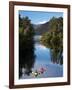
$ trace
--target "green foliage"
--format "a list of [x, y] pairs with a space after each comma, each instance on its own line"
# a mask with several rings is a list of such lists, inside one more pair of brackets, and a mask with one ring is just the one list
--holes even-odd
[[41, 37], [41, 41], [40, 42], [49, 48], [51, 48], [51, 41], [52, 35], [50, 34], [53, 34], [48, 32], [46, 33]]
[[54, 31], [54, 30], [63, 31], [63, 18], [62, 17], [56, 18], [54, 17], [49, 21], [50, 29]]
[[20, 13], [19, 16], [19, 27], [22, 27], [22, 19]]
[[25, 68], [26, 70], [26, 74], [30, 75], [28, 74], [31, 72], [31, 68], [33, 67], [35, 61], [34, 48], [34, 38], [33, 40], [34, 32], [33, 27], [28, 17], [23, 17], [25, 18], [21, 18], [22, 24], [21, 22], [21, 26], [19, 26], [19, 73], [20, 71], [19, 75], [20, 73], [19, 78], [21, 76], [22, 72], [21, 73], [21, 68]]
[[63, 20], [61, 17], [59, 18], [58, 19], [53, 17], [50, 21], [50, 28], [51, 26], [50, 30], [52, 31], [44, 33], [42, 37], [40, 42], [46, 46], [47, 47], [51, 49], [52, 61], [55, 62], [62, 64], [63, 62], [62, 58], [63, 48], [63, 24], [62, 20]]

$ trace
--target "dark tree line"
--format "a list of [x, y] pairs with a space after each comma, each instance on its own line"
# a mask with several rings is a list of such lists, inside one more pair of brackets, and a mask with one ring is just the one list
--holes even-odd
[[51, 54], [51, 58], [52, 62], [57, 63], [63, 64], [63, 18], [61, 17], [57, 18], [53, 17], [49, 22], [50, 27], [50, 31], [43, 34], [42, 38], [41, 39], [41, 43], [45, 45], [46, 47], [50, 48]]
[[28, 17], [25, 17], [21, 18], [20, 14], [19, 17], [19, 79], [22, 74], [22, 68], [25, 68], [26, 69], [25, 74], [29, 75], [31, 72], [31, 70], [34, 65], [35, 60], [34, 49], [34, 39], [33, 38], [34, 34], [34, 30], [32, 25], [31, 22]]

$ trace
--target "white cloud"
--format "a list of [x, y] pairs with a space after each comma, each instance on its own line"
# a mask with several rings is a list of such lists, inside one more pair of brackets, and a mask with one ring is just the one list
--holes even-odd
[[47, 22], [46, 20], [42, 21], [41, 21], [36, 24], [43, 24]]

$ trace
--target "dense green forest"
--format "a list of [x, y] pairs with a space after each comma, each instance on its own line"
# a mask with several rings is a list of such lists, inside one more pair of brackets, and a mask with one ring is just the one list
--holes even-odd
[[63, 64], [63, 54], [62, 56], [63, 52], [63, 18], [62, 17], [56, 18], [54, 17], [49, 21], [50, 31], [43, 34], [41, 39], [41, 43], [45, 45], [46, 47], [50, 48], [51, 54], [51, 59], [54, 63], [58, 63]]

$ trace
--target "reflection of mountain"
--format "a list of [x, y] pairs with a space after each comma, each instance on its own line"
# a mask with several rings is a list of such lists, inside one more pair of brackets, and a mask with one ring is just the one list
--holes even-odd
[[46, 32], [50, 29], [49, 22], [47, 22], [43, 24], [33, 25], [35, 30], [35, 34], [38, 35], [40, 35]]

